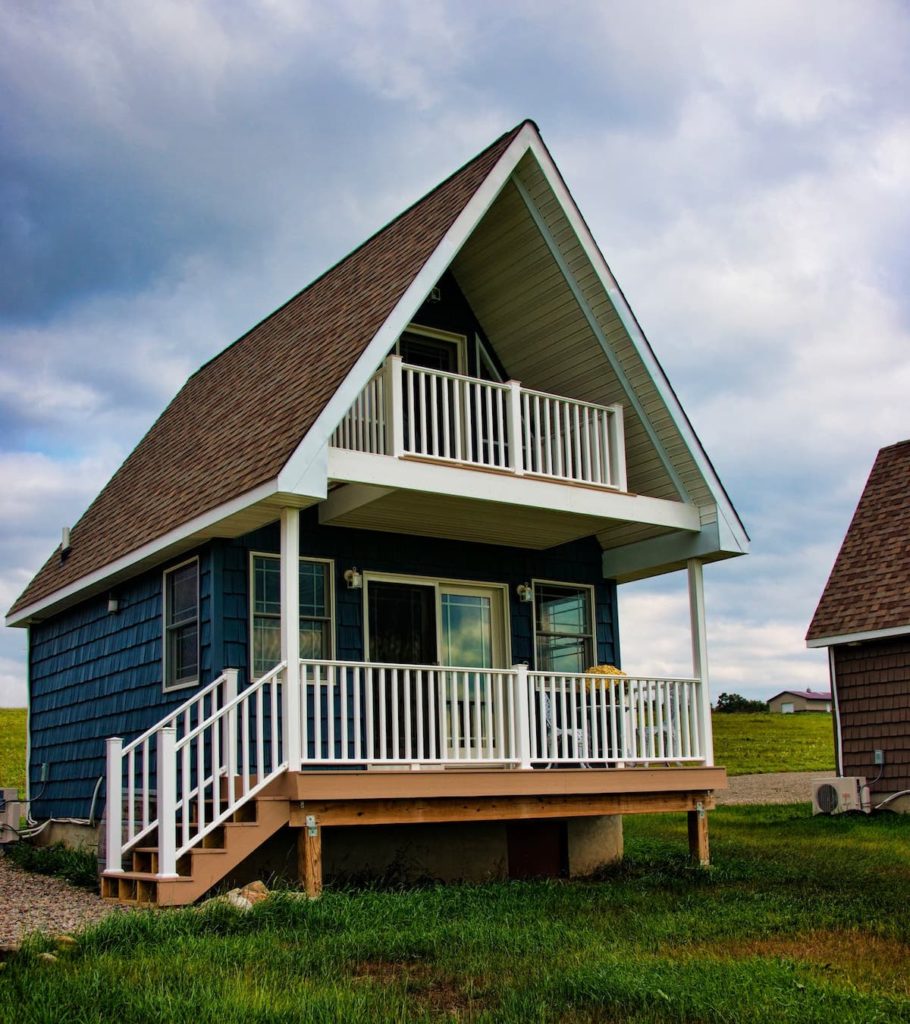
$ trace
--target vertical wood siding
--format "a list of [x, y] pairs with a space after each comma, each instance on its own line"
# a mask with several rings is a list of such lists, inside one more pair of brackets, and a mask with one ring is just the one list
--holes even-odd
[[834, 648], [836, 682], [843, 746], [842, 775], [865, 775], [871, 783], [880, 770], [873, 762], [873, 750], [884, 749], [886, 761], [881, 779], [873, 788], [873, 803], [894, 792], [910, 788], [910, 636], [864, 642], [856, 647], [841, 645]]
[[[30, 629], [30, 792], [34, 801], [30, 812], [36, 817], [87, 817], [96, 780], [104, 773], [105, 740], [112, 734], [131, 739], [189, 696], [188, 688], [165, 694], [162, 690], [162, 571], [164, 566], [115, 588], [120, 610], [109, 614], [107, 594], [92, 598]], [[214, 657], [212, 618], [213, 592], [210, 550], [200, 551], [200, 659], [203, 685], [222, 669]], [[40, 781], [42, 762], [50, 766], [46, 787]], [[104, 808], [101, 792], [97, 812]]]

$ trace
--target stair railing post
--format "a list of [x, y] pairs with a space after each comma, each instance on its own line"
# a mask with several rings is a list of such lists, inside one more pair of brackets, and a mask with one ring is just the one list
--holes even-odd
[[[177, 877], [176, 860], [176, 819], [177, 797], [176, 742], [176, 727], [170, 726], [161, 729], [158, 733], [157, 766], [158, 867], [158, 877]], [[183, 779], [186, 800], [189, 790], [189, 779]]]
[[[225, 784], [227, 788], [226, 798], [229, 806], [233, 805], [236, 796], [235, 789], [235, 782], [237, 771], [237, 707], [230, 709], [222, 718], [222, 735], [221, 750], [224, 761], [224, 768]], [[229, 668], [224, 670], [224, 699], [222, 707], [230, 703], [236, 696], [238, 692], [238, 669]]]
[[619, 402], [608, 409], [608, 427], [606, 439], [609, 445], [607, 462], [609, 469], [611, 485], [622, 491], [627, 491], [627, 478], [625, 450], [623, 407]]
[[123, 740], [119, 737], [110, 737], [106, 744], [106, 861], [105, 870], [110, 873], [122, 873], [122, 752]]
[[509, 468], [517, 475], [524, 475], [525, 470], [524, 461], [521, 398], [521, 383], [515, 380], [510, 380], [506, 383], [509, 388], [509, 415], [508, 422]]
[[528, 770], [532, 769], [531, 760], [530, 729], [529, 686], [528, 666], [524, 664], [517, 664], [512, 666], [512, 670], [515, 674], [516, 697], [515, 710], [517, 720], [515, 731], [517, 748], [516, 752], [519, 762], [519, 769]]
[[384, 366], [385, 378], [384, 394], [386, 403], [385, 416], [387, 433], [386, 444], [386, 454], [399, 458], [404, 452], [404, 435], [402, 357], [396, 354], [387, 356]]

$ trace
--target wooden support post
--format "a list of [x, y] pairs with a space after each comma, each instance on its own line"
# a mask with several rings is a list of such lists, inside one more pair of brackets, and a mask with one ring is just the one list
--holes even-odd
[[692, 862], [702, 867], [708, 867], [710, 863], [709, 848], [708, 825], [707, 813], [700, 801], [696, 805], [696, 810], [687, 812], [688, 824], [688, 835], [690, 858]]
[[298, 830], [298, 876], [300, 881], [304, 883], [305, 891], [310, 898], [315, 898], [321, 895], [323, 883], [322, 872], [322, 862], [321, 829], [316, 820], [315, 816], [307, 815], [305, 827]]

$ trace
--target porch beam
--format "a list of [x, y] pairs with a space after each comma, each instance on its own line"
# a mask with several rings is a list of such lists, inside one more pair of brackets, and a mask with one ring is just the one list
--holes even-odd
[[290, 770], [297, 770], [301, 762], [301, 711], [299, 616], [299, 510], [291, 507], [283, 507], [280, 514], [280, 579], [281, 601], [280, 633], [281, 639], [281, 659], [287, 664], [282, 696], [282, 719], [283, 760], [287, 762]]
[[[464, 468], [455, 464], [411, 457], [398, 459], [332, 448], [329, 457], [329, 475], [332, 480], [419, 492], [541, 510], [562, 512], [586, 517], [667, 527], [697, 534], [700, 529], [699, 509], [693, 504], [627, 493], [603, 487], [575, 484], [566, 484], [543, 478], [475, 468]], [[320, 508], [321, 521], [328, 522], [343, 515], [342, 488], [331, 492]]]
[[708, 670], [703, 569], [701, 560], [694, 558], [687, 561], [691, 632], [693, 676], [700, 681], [699, 722], [699, 730], [702, 752], [706, 765], [713, 765], [713, 735], [712, 731], [709, 675]]

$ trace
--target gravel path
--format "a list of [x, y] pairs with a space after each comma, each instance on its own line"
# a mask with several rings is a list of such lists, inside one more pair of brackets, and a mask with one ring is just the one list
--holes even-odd
[[798, 772], [757, 774], [737, 776], [728, 779], [729, 789], [716, 792], [716, 802], [718, 806], [727, 805], [764, 804], [804, 802], [811, 800], [811, 779], [823, 777], [834, 777], [834, 771], [826, 772]]
[[98, 895], [59, 879], [24, 871], [0, 854], [0, 949], [17, 945], [28, 932], [39, 930], [54, 934], [70, 932], [120, 910], [116, 905], [105, 903]]

